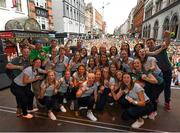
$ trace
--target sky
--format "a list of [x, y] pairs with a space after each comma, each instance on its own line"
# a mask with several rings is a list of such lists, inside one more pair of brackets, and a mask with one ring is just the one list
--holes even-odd
[[[132, 8], [136, 6], [137, 2], [137, 0], [84, 0], [86, 4], [87, 3], [92, 2], [94, 7], [102, 14], [103, 14], [102, 11], [103, 1], [104, 3], [104, 20], [106, 21], [107, 25], [107, 32], [109, 33], [113, 33], [114, 29], [124, 23], [126, 19], [127, 19], [130, 12]], [[107, 4], [108, 3], [110, 4]]]

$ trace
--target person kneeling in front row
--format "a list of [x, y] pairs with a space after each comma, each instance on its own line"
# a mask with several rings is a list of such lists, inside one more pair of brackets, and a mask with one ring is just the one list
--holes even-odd
[[59, 84], [58, 80], [56, 80], [56, 76], [54, 71], [49, 71], [48, 70], [47, 77], [42, 83], [40, 89], [40, 93], [38, 99], [41, 104], [45, 105], [48, 111], [48, 116], [51, 118], [49, 119], [56, 120], [56, 117], [52, 111], [54, 106], [56, 106], [53, 104], [55, 104], [57, 100], [57, 96], [58, 90], [60, 86], [60, 82]]
[[97, 87], [95, 83], [95, 74], [93, 73], [88, 73], [87, 81], [85, 81], [79, 89], [76, 94], [78, 103], [79, 108], [80, 107], [86, 107], [88, 108], [87, 115], [88, 118], [93, 121], [97, 121], [97, 119], [92, 112], [93, 106], [95, 101], [96, 91]]
[[123, 120], [137, 120], [130, 126], [133, 128], [140, 128], [144, 123], [144, 119], [143, 121], [142, 117], [149, 114], [153, 111], [153, 106], [150, 100], [145, 93], [143, 88], [138, 84], [133, 81], [131, 76], [127, 73], [124, 73], [122, 77], [122, 85], [118, 93], [117, 94], [114, 92], [114, 88], [112, 85], [110, 88], [114, 99], [119, 101], [122, 107], [125, 109], [121, 116]]

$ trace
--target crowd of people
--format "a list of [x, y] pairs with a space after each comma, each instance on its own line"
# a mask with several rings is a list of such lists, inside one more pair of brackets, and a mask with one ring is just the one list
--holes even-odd
[[[116, 103], [120, 106], [123, 112], [121, 116], [122, 120], [132, 120], [136, 121], [131, 126], [134, 128], [138, 128], [142, 126], [145, 118], [154, 119], [158, 113], [158, 107], [157, 102], [160, 94], [164, 90], [164, 110], [170, 111], [172, 71], [173, 66], [171, 64], [168, 57], [167, 51], [170, 44], [170, 32], [166, 31], [164, 34], [164, 41], [160, 44], [156, 44], [155, 39], [151, 38], [141, 42], [136, 40], [132, 45], [128, 40], [124, 39], [119, 40], [110, 38], [78, 42], [76, 48], [72, 54], [70, 47], [66, 44], [58, 48], [58, 41], [54, 38], [48, 46], [43, 46], [43, 41], [39, 39], [32, 41], [34, 43], [21, 48], [22, 56], [17, 57], [7, 64], [6, 68], [11, 71], [11, 77], [13, 81], [11, 87], [11, 93], [15, 96], [17, 104], [17, 115], [28, 119], [33, 118], [32, 112], [39, 110], [34, 108], [33, 101], [35, 99], [38, 107], [45, 108], [50, 119], [56, 120], [56, 117], [53, 112], [58, 111], [67, 112], [67, 108], [70, 108], [77, 115], [80, 109], [87, 109], [87, 118], [93, 121], [97, 121], [97, 119], [93, 112], [95, 110], [103, 111], [106, 105], [108, 104], [112, 106]], [[178, 65], [177, 69], [180, 74], [180, 65]], [[71, 104], [69, 106], [65, 105], [67, 102]], [[177, 80], [179, 85], [180, 80]]]

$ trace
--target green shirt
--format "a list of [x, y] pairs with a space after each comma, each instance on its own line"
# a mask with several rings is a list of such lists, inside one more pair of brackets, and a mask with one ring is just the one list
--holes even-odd
[[42, 49], [44, 51], [49, 54], [50, 54], [52, 49], [51, 46], [43, 46]]
[[[39, 51], [37, 49], [33, 49], [30, 54], [29, 56], [31, 61], [32, 60], [33, 60], [37, 58], [41, 59], [41, 61], [44, 61], [46, 58], [46, 56], [42, 56], [41, 53], [42, 51], [43, 53], [43, 49]], [[45, 52], [45, 51], [44, 50], [44, 52]]]
[[180, 62], [177, 62], [176, 65], [176, 67], [179, 67], [180, 66]]

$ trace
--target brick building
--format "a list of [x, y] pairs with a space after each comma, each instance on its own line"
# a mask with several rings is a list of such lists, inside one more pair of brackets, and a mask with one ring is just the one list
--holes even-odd
[[135, 8], [133, 16], [133, 28], [132, 33], [135, 35], [139, 35], [137, 36], [141, 37], [142, 30], [142, 26], [144, 14], [144, 0], [138, 0], [137, 5]]
[[36, 19], [40, 25], [41, 26], [41, 30], [46, 30], [50, 31], [54, 30], [53, 18], [52, 9], [52, 0], [29, 0], [28, 3], [28, 9], [29, 17], [32, 18]]

